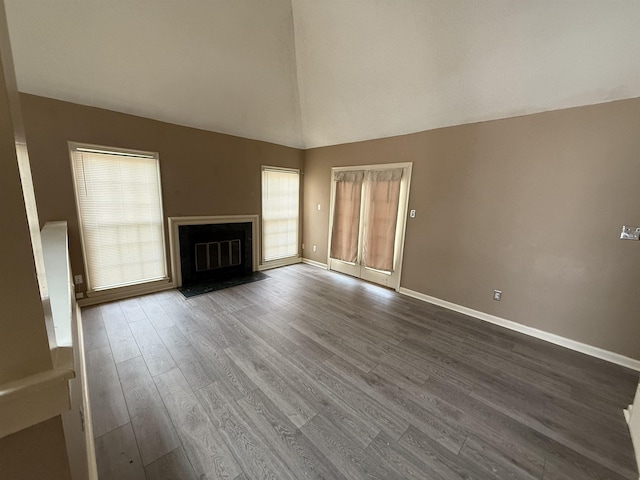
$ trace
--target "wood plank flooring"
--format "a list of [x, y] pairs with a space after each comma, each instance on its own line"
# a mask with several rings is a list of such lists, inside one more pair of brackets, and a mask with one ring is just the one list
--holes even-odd
[[83, 309], [82, 313], [100, 480], [283, 479], [477, 479], [614, 480], [638, 478], [631, 441], [621, 410], [632, 402], [639, 374], [346, 276], [305, 265], [297, 265], [269, 271], [266, 280], [186, 299], [175, 290]]

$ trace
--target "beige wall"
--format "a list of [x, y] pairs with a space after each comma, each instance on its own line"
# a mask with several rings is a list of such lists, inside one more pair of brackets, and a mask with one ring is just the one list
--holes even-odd
[[74, 274], [84, 273], [67, 141], [72, 141], [159, 152], [165, 216], [259, 214], [261, 207], [261, 164], [302, 169], [303, 153], [297, 149], [165, 123], [125, 114], [24, 94], [20, 94], [41, 224], [47, 221], [64, 220], [69, 221], [71, 262]]
[[15, 480], [33, 480], [37, 479], [48, 480], [70, 480], [71, 476], [66, 454], [65, 439], [60, 416], [57, 416], [1, 439], [0, 440], [0, 468], [1, 478]]
[[[640, 99], [630, 100], [434, 130], [415, 134], [305, 151], [304, 257], [326, 264], [330, 191], [330, 167], [393, 162], [414, 162], [409, 208], [418, 210], [416, 218], [408, 220], [401, 286], [409, 289], [631, 357], [640, 359], [640, 294], [640, 242], [618, 240], [622, 224], [640, 225]], [[502, 302], [491, 301], [494, 288], [504, 290]], [[310, 248], [317, 244], [317, 254]]]

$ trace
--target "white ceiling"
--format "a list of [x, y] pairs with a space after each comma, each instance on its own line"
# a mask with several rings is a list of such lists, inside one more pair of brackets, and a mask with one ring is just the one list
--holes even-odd
[[308, 148], [396, 135], [447, 126], [640, 96], [640, 0], [628, 0], [233, 0], [5, 0], [19, 89], [24, 92], [133, 114], [164, 121], [302, 148]]

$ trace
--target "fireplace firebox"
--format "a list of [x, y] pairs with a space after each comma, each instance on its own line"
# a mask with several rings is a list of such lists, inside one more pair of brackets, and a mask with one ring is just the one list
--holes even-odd
[[253, 269], [252, 240], [252, 222], [243, 223], [226, 223], [183, 225], [178, 226], [180, 263], [182, 280], [182, 285], [186, 286], [215, 281], [223, 281], [252, 274]]

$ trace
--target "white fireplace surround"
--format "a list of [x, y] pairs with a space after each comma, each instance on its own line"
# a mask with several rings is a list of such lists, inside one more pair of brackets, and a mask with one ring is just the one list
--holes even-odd
[[169, 236], [171, 269], [172, 273], [172, 284], [174, 288], [182, 286], [182, 277], [180, 257], [179, 230], [180, 226], [217, 224], [238, 223], [251, 223], [252, 227], [252, 270], [257, 272], [260, 255], [259, 256], [258, 215], [230, 215], [228, 216], [194, 216], [172, 217], [168, 217]]

